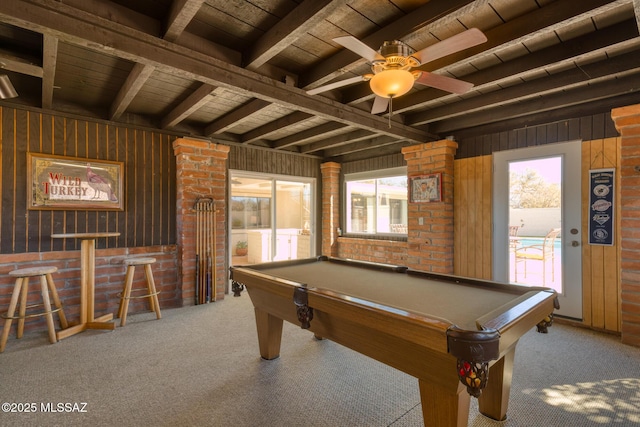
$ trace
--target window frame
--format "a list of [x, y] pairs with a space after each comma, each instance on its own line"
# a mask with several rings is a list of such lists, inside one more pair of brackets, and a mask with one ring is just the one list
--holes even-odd
[[379, 232], [377, 229], [377, 220], [378, 210], [377, 199], [378, 201], [377, 186], [375, 195], [376, 203], [376, 209], [374, 209], [376, 232], [374, 233], [348, 231], [349, 229], [351, 210], [351, 203], [348, 192], [348, 184], [353, 181], [374, 180], [401, 176], [406, 178], [407, 192], [406, 207], [405, 211], [407, 226], [408, 224], [408, 208], [409, 202], [408, 197], [409, 193], [408, 189], [409, 183], [406, 166], [380, 169], [369, 171], [348, 173], [343, 175], [342, 192], [342, 205], [341, 214], [343, 219], [342, 223], [344, 227], [342, 231], [342, 236], [364, 238], [379, 238], [393, 240], [406, 240], [408, 233]]

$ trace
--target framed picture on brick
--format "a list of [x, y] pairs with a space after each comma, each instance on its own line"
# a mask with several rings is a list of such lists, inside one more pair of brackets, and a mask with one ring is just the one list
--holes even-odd
[[410, 202], [415, 203], [419, 203], [438, 202], [442, 201], [442, 173], [435, 173], [433, 174], [410, 177]]

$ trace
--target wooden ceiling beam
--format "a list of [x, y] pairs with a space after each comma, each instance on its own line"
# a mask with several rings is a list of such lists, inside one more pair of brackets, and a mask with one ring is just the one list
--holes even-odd
[[170, 41], [176, 41], [200, 9], [205, 0], [173, 0], [167, 21], [164, 35], [164, 39]]
[[611, 58], [607, 58], [596, 63], [586, 64], [581, 66], [517, 85], [512, 86], [475, 97], [433, 108], [417, 113], [405, 116], [405, 124], [412, 125], [421, 125], [464, 115], [495, 106], [510, 104], [537, 97], [541, 95], [578, 85], [583, 87], [592, 81], [636, 69], [640, 66], [638, 62], [638, 51], [633, 51], [628, 53]]
[[304, 91], [244, 69], [233, 66], [202, 54], [114, 23], [52, 0], [39, 0], [35, 2], [24, 0], [3, 0], [0, 4], [0, 17], [4, 22], [34, 31], [57, 36], [60, 40], [95, 50], [102, 50], [114, 56], [144, 64], [185, 79], [193, 79], [215, 86], [225, 87], [244, 95], [248, 95], [281, 105], [285, 107], [313, 114], [325, 119], [387, 135], [419, 142], [431, 141], [440, 138], [427, 132], [394, 122], [389, 125], [388, 121], [361, 110], [343, 105], [325, 98], [308, 96]]
[[[638, 36], [638, 31], [631, 19], [615, 25], [568, 41], [563, 43], [554, 45], [522, 57], [487, 68], [463, 77], [465, 81], [474, 83], [476, 90], [482, 90], [484, 85], [495, 85], [536, 70], [564, 64], [570, 64], [576, 61], [601, 53], [607, 48], [630, 41]], [[426, 107], [431, 102], [443, 96], [441, 92], [428, 90], [414, 93], [401, 97], [394, 101], [394, 112], [399, 113], [405, 113], [409, 111]]]
[[387, 136], [378, 136], [351, 144], [335, 148], [324, 150], [323, 155], [325, 157], [331, 157], [342, 156], [365, 150], [370, 150], [374, 148], [377, 150], [386, 145], [401, 143], [398, 139]]
[[[482, 44], [425, 64], [417, 69], [444, 72], [463, 63], [469, 63], [481, 56], [492, 55], [503, 49], [523, 43], [539, 35], [541, 31], [554, 31], [579, 20], [583, 19], [595, 11], [600, 12], [628, 3], [629, 0], [586, 0], [578, 5], [570, 2], [554, 2], [485, 32], [488, 41]], [[398, 98], [394, 105], [395, 113], [402, 113], [412, 109], [421, 108], [425, 102], [449, 95], [442, 92], [429, 90], [416, 92], [406, 96]], [[360, 84], [352, 87], [344, 91], [342, 101], [346, 104], [351, 105], [364, 101], [372, 96], [368, 85]], [[580, 44], [570, 41], [548, 48], [564, 54], [570, 44], [575, 49], [581, 49]], [[620, 37], [605, 29], [585, 37], [595, 39], [605, 34], [620, 39]], [[525, 61], [535, 57], [543, 59], [539, 66], [545, 65], [550, 61], [543, 58], [538, 51], [525, 57]], [[467, 75], [460, 78], [476, 84], [476, 91], [478, 84]], [[482, 83], [498, 80], [495, 76], [490, 78]], [[584, 53], [589, 52], [587, 48], [581, 48]], [[624, 34], [631, 34], [628, 30]], [[580, 38], [583, 43], [585, 38]]]
[[468, 137], [475, 137], [479, 135], [486, 135], [516, 130], [566, 120], [569, 118], [575, 118], [588, 116], [601, 113], [619, 107], [637, 104], [638, 100], [638, 94], [634, 92], [614, 97], [602, 99], [555, 110], [540, 112], [507, 120], [490, 123], [484, 125], [457, 130], [452, 132], [455, 139], [460, 141]]
[[640, 91], [640, 71], [623, 77], [599, 83], [590, 84], [587, 88], [579, 87], [530, 100], [526, 102], [487, 109], [477, 113], [467, 114], [463, 117], [458, 117], [441, 121], [430, 125], [430, 130], [437, 133], [448, 134], [460, 129], [479, 126], [497, 121], [510, 119], [572, 106]]
[[[470, 9], [478, 8], [488, 1], [454, 0], [443, 2], [431, 1], [408, 14], [394, 21], [389, 25], [362, 39], [364, 43], [376, 50], [387, 40], [399, 39], [417, 30], [430, 24], [441, 24], [443, 20], [449, 22], [458, 18], [464, 13], [468, 13]], [[305, 75], [304, 79], [299, 82], [299, 86], [308, 89], [319, 86], [365, 63], [365, 60], [347, 49], [340, 49], [337, 53], [321, 63], [314, 65]]]
[[173, 127], [177, 124], [208, 103], [216, 87], [206, 84], [202, 84], [199, 88], [190, 95], [161, 120], [161, 128], [165, 129]]
[[272, 148], [278, 149], [282, 149], [301, 144], [310, 139], [316, 138], [320, 135], [331, 132], [337, 131], [346, 127], [346, 124], [334, 122], [330, 122], [299, 132], [276, 141], [272, 144]]
[[356, 130], [356, 131], [334, 136], [323, 140], [314, 142], [303, 146], [299, 149], [301, 153], [311, 153], [347, 144], [357, 142], [364, 139], [369, 139], [375, 135], [368, 131], [362, 130]]
[[109, 115], [111, 120], [117, 120], [126, 110], [137, 94], [154, 71], [156, 67], [146, 64], [136, 63], [111, 105]]
[[226, 131], [248, 119], [253, 114], [267, 107], [271, 103], [260, 99], [254, 99], [248, 102], [207, 125], [204, 132], [204, 136], [209, 136]]
[[579, 2], [552, 2], [538, 9], [514, 19], [506, 23], [485, 32], [488, 41], [484, 43], [427, 63], [417, 68], [427, 71], [442, 70], [446, 71], [448, 67], [455, 66], [460, 63], [468, 63], [481, 56], [496, 54], [501, 50], [525, 43], [539, 36], [542, 31], [547, 33], [558, 30], [582, 20], [588, 19], [592, 16], [620, 6], [629, 2], [629, 0], [583, 0]]
[[241, 137], [242, 142], [246, 144], [259, 140], [272, 133], [297, 124], [308, 119], [313, 118], [313, 114], [297, 111], [286, 116], [268, 123], [244, 134]]
[[294, 43], [298, 38], [309, 31], [326, 18], [338, 7], [346, 4], [346, 0], [305, 0], [289, 13], [286, 17], [282, 19], [261, 37], [251, 48], [245, 55], [245, 67], [250, 70], [256, 70], [287, 47]]
[[43, 68], [35, 63], [39, 60], [34, 58], [30, 59], [19, 56], [15, 53], [6, 50], [0, 49], [0, 69], [4, 69], [18, 73], [27, 75], [39, 78], [43, 78]]
[[161, 36], [162, 27], [161, 22], [146, 15], [136, 12], [131, 9], [114, 2], [107, 0], [64, 0], [64, 4], [95, 15], [111, 21], [146, 33], [157, 37]]
[[54, 81], [57, 61], [58, 47], [58, 39], [50, 35], [43, 35], [43, 66], [42, 95], [42, 109], [51, 109], [53, 102]]
[[[137, 94], [142, 88], [155, 69], [154, 66], [136, 63], [133, 68], [115, 99], [110, 109], [110, 120], [117, 120], [127, 109]], [[204, 0], [175, 0], [172, 5], [167, 26], [167, 33], [163, 36], [170, 41], [175, 41], [196, 13], [202, 4]]]

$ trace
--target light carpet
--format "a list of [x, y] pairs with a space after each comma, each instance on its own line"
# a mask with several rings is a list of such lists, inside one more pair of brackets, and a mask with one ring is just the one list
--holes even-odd
[[[309, 332], [285, 322], [280, 359], [270, 361], [260, 360], [252, 306], [247, 293], [239, 298], [229, 297], [212, 304], [163, 311], [163, 319], [157, 321], [152, 313], [130, 315], [127, 326], [110, 332], [87, 331], [50, 346], [45, 333], [30, 332], [21, 341], [11, 337], [4, 353], [0, 355], [0, 402], [20, 404], [36, 404], [36, 411], [29, 413], [0, 412], [0, 426], [380, 426], [406, 427], [423, 425], [417, 379], [327, 340], [316, 341]], [[479, 414], [476, 400], [472, 399], [468, 426], [478, 427], [585, 426], [640, 426], [640, 349], [621, 344], [618, 337], [556, 323], [546, 335], [530, 331], [520, 341], [517, 348], [508, 419], [498, 423]], [[43, 412], [42, 408], [57, 408], [58, 403], [87, 403], [81, 412]]]

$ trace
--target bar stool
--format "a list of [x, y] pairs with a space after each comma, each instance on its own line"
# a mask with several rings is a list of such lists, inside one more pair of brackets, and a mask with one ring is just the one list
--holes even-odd
[[[23, 335], [25, 319], [34, 317], [45, 316], [48, 328], [49, 336], [49, 340], [52, 344], [57, 342], [57, 338], [52, 314], [58, 312], [59, 321], [62, 329], [66, 329], [68, 324], [56, 289], [51, 274], [57, 271], [57, 267], [53, 266], [42, 266], [29, 268], [19, 269], [9, 272], [9, 275], [16, 278], [16, 280], [8, 311], [0, 317], [5, 318], [4, 326], [2, 336], [0, 342], [0, 353], [4, 351], [13, 320], [18, 320], [18, 324], [15, 338], [20, 339]], [[39, 277], [41, 284], [41, 294], [43, 303], [27, 306], [28, 286], [30, 277]], [[45, 311], [27, 314], [27, 309], [43, 306]], [[15, 315], [16, 306], [18, 305], [18, 299], [20, 299], [19, 314]], [[55, 307], [52, 311], [50, 300], [49, 291]]]
[[[128, 304], [130, 299], [139, 298], [148, 298], [151, 311], [155, 311], [157, 319], [161, 319], [161, 314], [157, 295], [159, 294], [155, 286], [151, 268], [151, 264], [155, 263], [157, 259], [150, 257], [134, 257], [130, 258], [125, 258], [122, 263], [127, 266], [127, 270], [123, 290], [121, 294], [121, 298], [117, 317], [120, 317], [120, 326], [125, 326], [128, 309]], [[140, 265], [144, 266], [148, 294], [131, 296], [133, 279], [135, 271], [135, 267]], [[144, 289], [138, 289], [133, 291], [139, 291]]]

